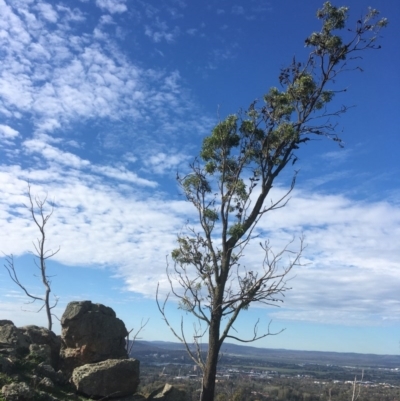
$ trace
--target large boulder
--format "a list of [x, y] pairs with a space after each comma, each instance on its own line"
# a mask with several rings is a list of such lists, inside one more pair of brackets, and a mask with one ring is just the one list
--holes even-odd
[[125, 338], [128, 333], [124, 324], [121, 320], [117, 318], [115, 313], [112, 309], [101, 304], [93, 304], [91, 301], [69, 302], [61, 320], [62, 331], [61, 338], [60, 365], [62, 370], [69, 375], [75, 368], [87, 364], [95, 363], [111, 359], [115, 359], [128, 358], [125, 343]]
[[75, 368], [72, 374], [71, 380], [78, 392], [83, 394], [92, 398], [101, 398], [105, 397], [112, 398], [118, 398], [134, 394], [139, 384], [140, 362], [134, 359], [110, 359], [102, 362], [90, 364]]
[[38, 355], [44, 357], [47, 352], [48, 346], [50, 351], [50, 361], [45, 360], [46, 362], [50, 362], [51, 366], [55, 369], [57, 369], [59, 360], [59, 356], [61, 344], [61, 340], [55, 333], [50, 330], [46, 328], [33, 325], [27, 325], [29, 326], [20, 327], [19, 329], [23, 335], [29, 339], [30, 343], [37, 346], [32, 347], [31, 345], [30, 350], [31, 354]]
[[6, 320], [0, 320], [0, 355], [7, 356], [21, 356], [29, 353], [29, 348], [30, 342], [29, 338], [22, 333], [20, 329], [15, 326], [12, 321]]

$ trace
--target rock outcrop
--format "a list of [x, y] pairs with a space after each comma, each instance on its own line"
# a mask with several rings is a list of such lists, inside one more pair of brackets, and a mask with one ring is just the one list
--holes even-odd
[[59, 337], [53, 332], [43, 327], [32, 325], [21, 327], [18, 330], [26, 337], [33, 346], [30, 346], [30, 353], [38, 353], [43, 356], [47, 353], [50, 359], [48, 361], [53, 368], [57, 370], [58, 366], [60, 349], [61, 345], [61, 341]]
[[51, 331], [43, 327], [33, 326], [28, 326], [17, 328], [10, 320], [0, 320], [0, 356], [15, 357], [25, 356], [30, 354], [32, 358], [36, 358], [49, 364], [54, 368], [57, 369], [59, 355], [61, 342], [59, 338]]
[[88, 364], [74, 369], [71, 379], [78, 392], [83, 394], [92, 398], [101, 398], [105, 397], [114, 398], [127, 396], [135, 393], [139, 384], [139, 361], [134, 359], [111, 359], [98, 363]]
[[75, 368], [88, 364], [100, 362], [110, 359], [119, 359], [128, 358], [127, 352], [125, 346], [125, 338], [128, 334], [125, 325], [121, 320], [117, 318], [115, 312], [110, 308], [100, 304], [93, 304], [91, 301], [69, 302], [61, 320], [62, 331], [61, 338], [60, 365], [64, 373], [71, 374]]
[[[104, 399], [115, 399], [115, 401], [143, 401], [151, 399], [136, 393], [140, 380], [140, 361], [129, 358], [125, 347], [125, 339], [128, 333], [124, 324], [111, 308], [88, 301], [69, 303], [62, 318], [62, 334], [60, 338], [46, 328], [35, 326], [16, 327], [10, 320], [0, 320], [0, 398], [9, 401], [27, 401], [31, 400], [52, 401], [62, 401], [81, 400], [85, 397]], [[184, 393], [177, 388], [167, 385], [152, 394], [153, 400], [178, 401], [183, 400]]]
[[23, 332], [14, 325], [12, 321], [6, 320], [0, 320], [0, 356], [13, 356], [13, 357], [25, 355], [29, 353], [29, 348], [30, 342], [27, 336], [24, 335]]

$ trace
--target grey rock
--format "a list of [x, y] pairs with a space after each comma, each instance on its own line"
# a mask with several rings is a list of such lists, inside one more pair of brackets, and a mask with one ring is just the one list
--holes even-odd
[[171, 385], [167, 383], [162, 387], [154, 391], [149, 395], [148, 400], [167, 401], [187, 401], [188, 399], [186, 392]]
[[99, 363], [89, 364], [74, 369], [71, 380], [78, 392], [90, 397], [95, 398], [109, 397], [110, 398], [119, 398], [131, 395], [135, 393], [140, 382], [139, 378], [140, 368], [140, 361], [133, 359], [110, 359]]
[[39, 382], [39, 386], [43, 388], [54, 388], [55, 385], [54, 384], [50, 378], [46, 377]]
[[56, 370], [58, 367], [58, 363], [61, 344], [61, 340], [55, 333], [51, 331], [46, 328], [33, 325], [29, 325], [18, 328], [29, 340], [31, 344], [42, 345], [46, 345], [50, 347], [51, 364]]
[[66, 384], [68, 380], [67, 379], [61, 371], [56, 372], [52, 366], [44, 363], [41, 363], [36, 367], [35, 372], [41, 377], [43, 377], [48, 378], [57, 384]]
[[11, 372], [14, 365], [15, 361], [9, 357], [5, 356], [4, 357], [0, 356], [0, 372], [5, 373], [9, 373]]
[[128, 356], [125, 347], [125, 338], [128, 334], [125, 325], [121, 320], [117, 318], [115, 313], [112, 309], [101, 304], [94, 304], [90, 301], [82, 301], [69, 303], [62, 317], [61, 322], [62, 329], [61, 340], [60, 365], [62, 370], [68, 374], [71, 374], [74, 368], [91, 363], [95, 363], [111, 359], [127, 358]]
[[31, 389], [27, 384], [23, 382], [15, 383], [3, 386], [1, 391], [3, 396], [6, 401], [28, 401], [33, 399], [35, 394], [34, 390]]
[[29, 351], [30, 340], [9, 320], [0, 320], [0, 355], [7, 356], [17, 356], [26, 355]]
[[30, 356], [31, 358], [39, 360], [47, 364], [51, 364], [51, 349], [49, 345], [47, 344], [30, 344], [29, 347]]

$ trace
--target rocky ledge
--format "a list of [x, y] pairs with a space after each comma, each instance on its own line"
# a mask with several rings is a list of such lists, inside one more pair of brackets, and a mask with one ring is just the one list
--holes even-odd
[[146, 397], [136, 392], [140, 381], [140, 361], [128, 357], [125, 344], [127, 333], [126, 327], [111, 308], [88, 301], [69, 303], [61, 319], [62, 333], [60, 338], [46, 328], [35, 326], [16, 327], [10, 320], [0, 320], [0, 401], [61, 401], [72, 400], [81, 401], [91, 399], [134, 401], [135, 400], [184, 401], [188, 398], [184, 392], [168, 384]]

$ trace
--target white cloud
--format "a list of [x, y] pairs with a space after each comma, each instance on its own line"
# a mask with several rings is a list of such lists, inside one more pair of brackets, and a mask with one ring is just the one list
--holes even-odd
[[150, 168], [153, 172], [158, 174], [171, 173], [175, 173], [178, 171], [178, 167], [184, 163], [187, 163], [191, 158], [190, 156], [180, 153], [176, 151], [172, 151], [169, 153], [160, 152], [156, 154], [150, 155], [144, 160], [145, 165]]
[[100, 20], [100, 24], [105, 24], [103, 25], [111, 24], [115, 24], [115, 23], [112, 16], [110, 15], [104, 15], [102, 16], [101, 16]]
[[100, 173], [107, 177], [112, 178], [123, 181], [153, 188], [157, 187], [157, 182], [149, 180], [138, 177], [138, 175], [129, 171], [124, 168], [116, 168], [109, 166], [92, 166], [91, 168], [94, 173]]
[[40, 3], [36, 6], [40, 13], [47, 21], [54, 23], [56, 23], [58, 19], [58, 15], [57, 13], [51, 5], [47, 3]]
[[96, 5], [100, 8], [104, 10], [106, 10], [112, 14], [117, 13], [122, 13], [127, 11], [126, 0], [96, 0]]
[[[41, 7], [41, 10], [58, 10], [58, 24], [47, 30], [48, 19], [43, 18], [34, 5], [26, 3], [17, 11], [1, 1], [0, 8], [4, 17], [0, 23], [5, 33], [0, 40], [0, 47], [5, 53], [0, 69], [0, 114], [8, 118], [30, 119], [34, 124], [33, 134], [44, 133], [65, 132], [76, 123], [80, 124], [96, 120], [122, 121], [127, 124], [135, 123], [136, 135], [146, 135], [142, 128], [149, 129], [152, 123], [161, 132], [179, 131], [181, 123], [179, 115], [187, 114], [192, 116], [194, 126], [203, 130], [202, 123], [209, 127], [209, 122], [195, 112], [193, 102], [181, 91], [179, 74], [140, 68], [129, 61], [103, 29], [104, 15], [94, 31], [90, 30], [79, 35], [75, 35], [77, 25], [84, 21], [83, 15], [74, 9]], [[170, 31], [165, 23], [157, 20], [154, 24], [155, 30], [151, 34], [154, 40], [173, 40], [179, 32], [177, 28]], [[87, 29], [82, 24], [80, 28]]]
[[[182, 198], [175, 200], [158, 193], [137, 192], [134, 186], [118, 185], [124, 181], [135, 181], [136, 177], [123, 169], [97, 166], [86, 172], [84, 168], [77, 170], [66, 170], [54, 163], [50, 168], [24, 170], [16, 166], [0, 167], [0, 185], [4, 189], [0, 195], [0, 226], [13, 228], [0, 231], [0, 240], [4, 252], [18, 255], [31, 249], [31, 240], [35, 235], [35, 230], [21, 204], [25, 202], [26, 180], [30, 179], [34, 193], [47, 193], [57, 203], [48, 233], [49, 247], [63, 246], [56, 258], [58, 262], [69, 265], [114, 266], [125, 282], [128, 289], [149, 297], [154, 297], [154, 283], [160, 281], [165, 292], [165, 258], [175, 246], [176, 233], [184, 232], [186, 222], [196, 222], [196, 210]], [[296, 268], [291, 274], [292, 280], [287, 284], [294, 289], [287, 293], [283, 307], [272, 312], [272, 317], [285, 320], [299, 320], [313, 322], [365, 325], [383, 324], [400, 321], [398, 294], [398, 244], [400, 240], [400, 208], [389, 204], [357, 202], [344, 197], [311, 193], [298, 189], [286, 207], [267, 214], [260, 223], [259, 238], [252, 243], [246, 251], [242, 264], [257, 271], [264, 256], [257, 242], [270, 238], [272, 247], [276, 251], [303, 232], [308, 246], [303, 253], [304, 266]], [[152, 162], [164, 172], [163, 162], [168, 164], [168, 154], [154, 154]], [[105, 175], [118, 177], [113, 183], [103, 179]], [[295, 241], [291, 248], [295, 251], [299, 243]], [[278, 197], [281, 190], [277, 189], [274, 197]]]
[[19, 132], [16, 130], [8, 126], [9, 125], [0, 124], [0, 138], [2, 138], [6, 140], [9, 139], [13, 139], [19, 136]]
[[55, 147], [50, 145], [38, 137], [34, 139], [24, 141], [23, 145], [27, 154], [36, 153], [40, 155], [49, 162], [52, 163], [54, 162], [61, 165], [79, 169], [90, 165], [89, 161], [80, 159], [79, 157], [71, 153], [67, 152], [63, 152], [59, 149]]
[[160, 21], [158, 16], [153, 24], [145, 26], [145, 35], [149, 37], [156, 43], [158, 43], [164, 40], [168, 43], [174, 42], [178, 36], [180, 32], [179, 28], [175, 26], [173, 29], [169, 29], [169, 28], [165, 21]]

